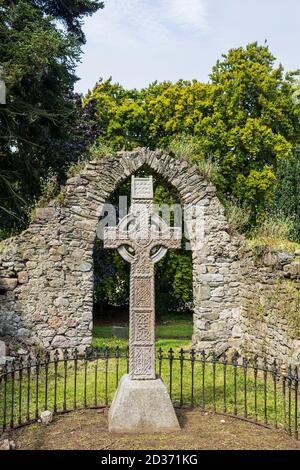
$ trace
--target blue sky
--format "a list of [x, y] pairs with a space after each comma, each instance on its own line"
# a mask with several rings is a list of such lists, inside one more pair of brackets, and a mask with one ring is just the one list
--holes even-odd
[[231, 49], [257, 40], [262, 45], [267, 38], [270, 49], [287, 70], [300, 69], [300, 56], [299, 52], [300, 38], [300, 0], [105, 0], [105, 8], [86, 20], [84, 26], [87, 42], [83, 50], [82, 62], [77, 69], [77, 74], [81, 79], [76, 86], [77, 91], [84, 93], [95, 84], [99, 77], [107, 78], [112, 75], [113, 80], [129, 88], [141, 88], [156, 80], [197, 79], [201, 81], [208, 81], [211, 69], [221, 54]]

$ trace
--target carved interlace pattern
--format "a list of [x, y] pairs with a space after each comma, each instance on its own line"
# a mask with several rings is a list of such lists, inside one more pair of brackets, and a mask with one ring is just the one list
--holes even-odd
[[135, 316], [135, 341], [144, 343], [142, 342], [150, 343], [153, 339], [151, 333], [151, 313], [137, 313], [136, 311]]
[[[163, 220], [152, 212], [152, 200], [153, 190], [151, 178], [136, 178], [132, 177], [132, 203], [129, 214], [122, 219], [117, 227], [106, 227], [104, 234], [104, 247], [118, 249], [122, 257], [131, 263], [130, 300], [130, 324], [129, 347], [129, 374], [132, 379], [155, 379], [156, 375], [155, 368], [155, 341], [154, 326], [155, 312], [154, 289], [154, 265], [166, 252], [167, 248], [180, 248], [181, 243], [180, 234], [174, 229], [168, 228]], [[152, 255], [152, 250], [157, 248], [156, 253]], [[127, 246], [132, 247], [129, 252]]]
[[140, 278], [136, 277], [135, 279], [134, 288], [134, 301], [135, 299], [134, 305], [138, 308], [151, 308], [151, 279], [147, 278]]

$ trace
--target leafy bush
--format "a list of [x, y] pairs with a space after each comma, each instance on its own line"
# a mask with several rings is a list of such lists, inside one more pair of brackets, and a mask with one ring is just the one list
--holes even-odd
[[176, 157], [190, 161], [194, 160], [200, 153], [199, 142], [193, 137], [184, 135], [171, 140], [170, 143], [166, 146], [166, 150], [171, 154], [175, 155]]
[[246, 207], [242, 207], [238, 202], [233, 199], [226, 199], [224, 202], [225, 211], [228, 223], [231, 230], [233, 232], [245, 233], [249, 229], [249, 225], [251, 217], [251, 210]]
[[277, 239], [282, 240], [288, 240], [293, 229], [293, 220], [280, 213], [274, 213], [266, 216], [262, 223], [253, 229], [251, 233], [251, 237], [256, 239], [265, 240], [273, 240]]
[[186, 81], [154, 83], [141, 91], [124, 89], [121, 85], [112, 83], [112, 79], [98, 82], [93, 91], [87, 95], [86, 100], [96, 100], [97, 118], [102, 131], [101, 139], [117, 148], [131, 149], [140, 146], [169, 149], [173, 154], [198, 164], [203, 173], [209, 176], [222, 197], [233, 196], [242, 206], [251, 208], [251, 224], [261, 220], [266, 209], [271, 205], [277, 178], [276, 173], [277, 167], [282, 160], [288, 161], [292, 158], [294, 146], [299, 140], [300, 131], [299, 120], [299, 107], [293, 98], [295, 91], [295, 78], [292, 74], [284, 75], [283, 68], [275, 65], [275, 58], [267, 47], [254, 43], [246, 46], [230, 50], [213, 68], [210, 82], [204, 84], [197, 81]]
[[277, 185], [274, 193], [273, 210], [278, 211], [293, 220], [293, 229], [291, 230], [290, 237], [295, 241], [300, 242], [300, 146], [298, 146], [293, 159], [288, 161], [285, 160], [281, 162], [277, 170]]

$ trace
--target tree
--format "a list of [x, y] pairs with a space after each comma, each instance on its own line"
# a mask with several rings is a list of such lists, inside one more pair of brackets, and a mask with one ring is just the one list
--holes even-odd
[[[271, 202], [273, 193], [276, 183], [276, 169], [280, 161], [292, 158], [292, 151], [299, 137], [299, 121], [297, 117], [297, 107], [293, 104], [294, 80], [293, 75], [289, 74], [284, 77], [282, 66], [274, 67], [275, 58], [266, 46], [259, 46], [254, 42], [245, 48], [233, 49], [219, 61], [213, 69], [211, 76], [212, 84], [216, 87], [212, 98], [214, 103], [214, 110], [209, 128], [212, 132], [208, 144], [208, 149], [215, 157], [219, 164], [225, 180], [223, 191], [229, 192], [252, 208], [254, 214], [259, 216]], [[218, 126], [213, 126], [214, 121], [218, 122]], [[207, 129], [202, 129], [205, 134]]]
[[272, 208], [275, 213], [278, 213], [290, 218], [293, 222], [293, 231], [290, 235], [290, 237], [299, 242], [300, 240], [300, 146], [297, 146], [294, 157], [287, 161], [282, 161], [278, 167], [277, 172], [277, 180], [278, 182], [275, 190]]
[[[77, 158], [82, 144], [78, 138], [80, 133], [74, 126], [81, 118], [82, 111], [78, 105], [78, 100], [73, 93], [73, 87], [76, 80], [75, 67], [79, 58], [84, 37], [80, 29], [80, 20], [85, 14], [89, 14], [103, 6], [101, 2], [84, 0], [80, 1], [53, 2], [17, 0], [13, 1], [0, 1], [0, 53], [2, 72], [7, 87], [7, 105], [0, 108], [0, 163], [1, 167], [0, 180], [0, 226], [4, 235], [14, 227], [22, 228], [26, 225], [28, 209], [39, 195], [41, 178], [45, 178], [50, 170], [58, 174], [58, 178], [62, 180], [67, 166], [72, 158]], [[52, 20], [62, 20], [66, 25], [66, 29], [60, 29], [58, 22]], [[73, 151], [77, 143], [79, 151], [70, 153], [70, 147]]]
[[[37, 8], [49, 16], [63, 21], [69, 31], [76, 35], [80, 42], [85, 43], [85, 37], [82, 28], [82, 20], [85, 16], [94, 14], [99, 9], [104, 7], [104, 2], [99, 0], [31, 0], [30, 3]], [[14, 1], [9, 3], [15, 3]]]
[[134, 90], [125, 90], [120, 84], [113, 84], [112, 80], [100, 81], [86, 99], [94, 98], [97, 102], [97, 116], [103, 132], [101, 139], [110, 142], [117, 148], [133, 148], [137, 146], [147, 146], [151, 148], [168, 147], [174, 140], [189, 137], [195, 140], [197, 150], [191, 159], [197, 163], [207, 160], [215, 162], [222, 177], [217, 180], [220, 197], [232, 196], [242, 204], [251, 208], [253, 222], [260, 220], [265, 210], [272, 202], [273, 193], [276, 185], [276, 169], [281, 160], [291, 160], [296, 143], [299, 141], [299, 105], [293, 98], [295, 91], [295, 73], [284, 75], [282, 66], [275, 67], [275, 59], [267, 47], [253, 43], [244, 48], [231, 49], [213, 68], [210, 83], [204, 84], [195, 81], [186, 81], [155, 83], [140, 91]]

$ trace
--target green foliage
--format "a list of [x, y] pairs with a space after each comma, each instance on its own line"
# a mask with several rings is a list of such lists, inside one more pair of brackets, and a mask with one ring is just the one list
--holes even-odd
[[155, 269], [156, 275], [156, 291], [155, 295], [156, 301], [156, 310], [158, 315], [176, 309], [183, 308], [187, 309], [191, 307], [192, 297], [192, 265], [191, 252], [182, 250], [169, 251], [165, 257], [157, 264]]
[[82, 20], [85, 16], [94, 14], [99, 9], [104, 7], [104, 2], [97, 0], [31, 0], [31, 3], [38, 8], [42, 9], [45, 14], [58, 19], [64, 23], [69, 31], [76, 35], [81, 42], [85, 43], [85, 37], [82, 28]]
[[50, 170], [47, 177], [45, 178], [41, 178], [41, 184], [40, 182], [41, 190], [41, 196], [37, 204], [39, 207], [43, 207], [47, 205], [50, 200], [54, 198], [58, 194], [59, 190], [58, 178], [56, 173], [55, 173], [50, 168]]
[[60, 181], [64, 179], [66, 168], [75, 153], [69, 144], [74, 141], [75, 123], [79, 116], [73, 94], [73, 86], [76, 81], [75, 68], [80, 57], [81, 47], [84, 37], [81, 31], [81, 18], [102, 6], [100, 2], [93, 0], [60, 1], [26, 0], [5, 1], [0, 0], [0, 64], [7, 91], [7, 104], [0, 106], [0, 205], [0, 225], [3, 231], [25, 227], [28, 221], [28, 208], [41, 194], [42, 187], [39, 183], [48, 177], [49, 167], [57, 174]]
[[96, 307], [109, 305], [114, 306], [128, 306], [129, 298], [129, 264], [124, 260], [121, 257], [116, 250], [108, 250], [104, 249], [102, 240], [96, 240], [94, 252], [94, 271], [95, 275], [94, 296], [94, 300]]
[[277, 175], [278, 183], [275, 190], [273, 206], [273, 210], [279, 211], [287, 217], [293, 220], [293, 228], [290, 233], [290, 237], [296, 241], [300, 241], [300, 157], [300, 146], [298, 146], [294, 157], [288, 161], [284, 160], [280, 164], [277, 171]]
[[255, 256], [258, 259], [265, 254], [269, 252], [283, 251], [293, 253], [299, 248], [299, 243], [293, 241], [294, 227], [294, 220], [287, 216], [282, 212], [271, 212], [265, 216], [261, 223], [247, 233], [248, 240], [248, 244], [252, 249]]
[[240, 233], [245, 233], [249, 228], [249, 224], [251, 216], [250, 209], [246, 207], [242, 207], [238, 202], [232, 199], [225, 199], [225, 211], [227, 220], [230, 228], [233, 233], [237, 232]]
[[176, 155], [197, 163], [212, 177], [221, 196], [233, 195], [243, 206], [247, 205], [251, 210], [252, 223], [260, 220], [267, 206], [271, 203], [276, 185], [276, 172], [278, 164], [283, 160], [290, 161], [294, 147], [299, 139], [299, 105], [294, 98], [296, 82], [293, 73], [284, 76], [282, 66], [275, 67], [275, 59], [266, 46], [260, 46], [255, 43], [242, 48], [232, 49], [213, 67], [210, 83], [204, 84], [195, 81], [186, 81], [154, 83], [142, 90], [125, 90], [120, 84], [113, 84], [111, 79], [99, 82], [86, 99], [96, 99], [98, 119], [103, 130], [103, 138], [109, 142], [116, 148], [133, 148], [137, 146], [159, 147], [166, 148]]
[[279, 240], [289, 239], [290, 234], [293, 229], [293, 223], [291, 219], [279, 213], [274, 213], [266, 216], [262, 223], [253, 229], [251, 234], [253, 238], [262, 240], [265, 239], [281, 239]]
[[79, 159], [69, 165], [66, 172], [66, 176], [69, 178], [73, 177], [79, 174], [81, 170], [83, 170], [86, 164], [90, 161], [96, 160], [94, 161], [101, 160], [104, 156], [113, 155], [114, 151], [112, 146], [107, 144], [100, 141], [96, 144], [91, 145], [87, 152], [82, 155]]

